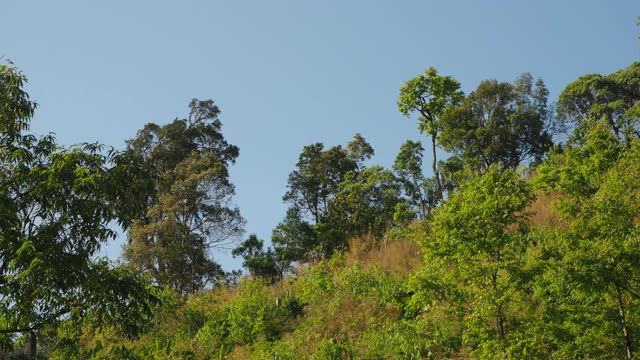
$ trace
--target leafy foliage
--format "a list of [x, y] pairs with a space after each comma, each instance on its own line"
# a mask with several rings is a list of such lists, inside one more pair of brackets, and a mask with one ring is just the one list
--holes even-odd
[[581, 77], [568, 85], [562, 92], [558, 101], [558, 113], [561, 119], [574, 126], [578, 138], [584, 133], [590, 122], [597, 121], [606, 125], [611, 133], [620, 142], [630, 145], [633, 139], [637, 139], [640, 134], [640, 80], [640, 63], [635, 62], [625, 69], [606, 75], [588, 74]]
[[531, 74], [522, 74], [513, 84], [491, 80], [484, 81], [456, 107], [452, 109], [442, 116], [441, 123], [442, 131], [438, 139], [445, 149], [458, 155], [468, 167], [484, 172], [491, 165], [501, 163], [503, 167], [514, 168], [528, 160], [540, 160], [552, 144], [551, 117], [547, 103], [548, 92], [542, 80], [537, 80], [534, 86]]
[[[438, 75], [434, 69], [404, 84], [398, 104], [404, 115], [418, 113], [421, 130], [431, 136], [434, 155], [436, 142], [454, 154], [433, 165], [433, 178], [423, 177], [423, 144], [412, 140], [403, 143], [392, 170], [364, 164], [373, 156], [373, 148], [358, 134], [347, 144], [326, 149], [321, 142], [304, 147], [283, 199], [291, 205], [281, 223], [274, 229], [269, 246], [252, 234], [231, 252], [242, 257], [250, 276], [238, 280], [240, 271], [218, 282], [223, 270], [209, 256], [210, 248], [226, 246], [240, 235], [244, 222], [230, 201], [234, 191], [227, 172], [238, 156], [238, 148], [227, 143], [222, 134], [219, 111], [212, 101], [192, 100], [190, 116], [163, 126], [148, 123], [122, 152], [104, 149], [98, 143], [62, 148], [52, 136], [37, 137], [29, 133], [29, 121], [36, 107], [23, 90], [25, 76], [8, 64], [0, 66], [0, 358], [109, 359], [198, 359], [483, 358], [548, 358], [552, 359], [635, 358], [640, 347], [640, 144], [637, 134], [637, 64], [609, 75], [587, 75], [570, 84], [561, 95], [557, 116], [575, 129], [573, 135], [551, 149], [551, 140], [557, 129], [544, 84], [525, 74], [512, 83], [485, 81], [465, 99], [454, 79]], [[116, 223], [129, 232], [125, 267], [94, 257], [101, 246], [114, 236]]]
[[291, 263], [297, 262], [309, 259], [314, 257], [318, 251], [317, 235], [313, 227], [307, 222], [302, 219], [300, 211], [297, 207], [290, 207], [287, 211], [285, 218], [276, 227], [273, 231], [271, 240], [279, 263], [280, 263], [283, 271], [288, 271]]
[[243, 266], [253, 275], [260, 278], [269, 279], [272, 283], [281, 278], [283, 271], [279, 268], [276, 256], [271, 249], [263, 250], [264, 241], [258, 239], [255, 234], [251, 234], [248, 238], [232, 251], [232, 256], [242, 256], [244, 259]]
[[28, 133], [29, 121], [36, 106], [22, 89], [26, 79], [21, 73], [8, 65], [0, 65], [0, 237], [0, 333], [30, 333], [30, 356], [35, 356], [37, 331], [54, 326], [64, 319], [79, 321], [88, 313], [94, 314], [98, 325], [115, 326], [123, 333], [131, 337], [139, 333], [150, 313], [150, 305], [154, 300], [141, 277], [93, 258], [101, 246], [115, 235], [109, 224], [124, 217], [119, 204], [120, 190], [111, 186], [120, 174], [108, 166], [119, 155], [115, 150], [104, 154], [100, 144], [85, 144], [66, 149], [57, 145], [52, 135], [39, 138]]
[[[402, 188], [408, 199], [408, 201], [419, 215], [419, 219], [425, 219], [435, 207], [440, 199], [439, 198], [437, 186], [432, 179], [425, 178], [422, 172], [422, 161], [424, 148], [422, 147], [421, 143], [408, 140], [402, 146], [394, 162], [393, 169], [398, 176]], [[444, 189], [449, 187], [443, 185]]]
[[409, 116], [413, 113], [418, 113], [418, 127], [419, 131], [431, 137], [433, 162], [432, 160], [432, 169], [438, 195], [440, 200], [443, 191], [439, 173], [437, 167], [436, 143], [440, 132], [442, 128], [441, 118], [449, 109], [458, 105], [465, 95], [460, 89], [460, 84], [452, 77], [439, 75], [435, 69], [431, 67], [424, 72], [425, 73], [405, 82], [405, 85], [400, 89], [400, 93], [397, 104], [400, 112], [405, 116]]
[[396, 205], [401, 202], [400, 197], [400, 187], [397, 180], [393, 173], [378, 166], [372, 166], [359, 173], [349, 173], [339, 187], [339, 191], [336, 197], [332, 202], [331, 224], [343, 229], [351, 236], [357, 236], [369, 232], [379, 237], [393, 225], [393, 215], [396, 209]]
[[234, 163], [238, 155], [238, 148], [227, 143], [221, 132], [221, 123], [218, 117], [220, 111], [211, 100], [201, 101], [195, 99], [190, 102], [190, 113], [188, 119], [178, 119], [167, 125], [147, 124], [137, 137], [128, 142], [128, 150], [143, 161], [140, 165], [155, 185], [148, 195], [146, 210], [133, 222], [129, 235], [129, 244], [125, 247], [124, 256], [131, 266], [147, 273], [160, 285], [170, 285], [183, 294], [195, 292], [215, 283], [223, 273], [221, 267], [209, 258], [209, 250], [213, 247], [225, 246], [241, 233], [244, 222], [237, 208], [232, 207], [229, 201], [235, 190], [229, 180], [228, 166]]
[[294, 170], [288, 177], [288, 192], [284, 195], [283, 200], [298, 208], [303, 214], [307, 215], [316, 223], [322, 223], [328, 214], [330, 201], [335, 198], [340, 184], [349, 172], [358, 172], [362, 166], [362, 162], [368, 159], [373, 155], [374, 151], [364, 138], [357, 133], [345, 149], [340, 146], [334, 146], [324, 151], [324, 144], [318, 143], [312, 144], [304, 147]]
[[[433, 219], [431, 237], [423, 242], [423, 250], [425, 254], [425, 266], [418, 278], [423, 280], [414, 282], [415, 290], [419, 295], [416, 301], [446, 300], [461, 311], [465, 341], [473, 346], [478, 353], [497, 354], [502, 351], [506, 340], [517, 323], [513, 310], [515, 301], [523, 290], [520, 286], [525, 276], [523, 272], [523, 260], [527, 245], [526, 227], [523, 222], [526, 208], [534, 200], [531, 191], [514, 171], [501, 172], [497, 166], [491, 166], [484, 175], [473, 177], [462, 186], [462, 190], [453, 194], [442, 206]], [[423, 294], [423, 284], [433, 283], [433, 287], [439, 290], [431, 294]]]

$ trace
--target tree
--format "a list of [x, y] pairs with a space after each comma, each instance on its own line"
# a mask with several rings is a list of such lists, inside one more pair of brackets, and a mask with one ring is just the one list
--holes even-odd
[[221, 131], [222, 124], [218, 118], [220, 111], [211, 100], [201, 101], [195, 99], [190, 102], [190, 113], [188, 119], [177, 119], [166, 125], [147, 124], [136, 137], [128, 142], [128, 150], [141, 159], [144, 172], [153, 180], [154, 186], [147, 199], [147, 207], [133, 224], [129, 233], [129, 242], [124, 251], [124, 257], [131, 266], [151, 275], [158, 284], [168, 285], [184, 294], [195, 292], [213, 284], [222, 273], [221, 267], [209, 258], [209, 249], [229, 244], [241, 233], [244, 223], [237, 208], [232, 207], [230, 200], [235, 190], [229, 179], [228, 167], [235, 162], [239, 152], [237, 147], [226, 142]]
[[587, 123], [579, 141], [583, 145], [567, 147], [563, 153], [555, 153], [541, 165], [535, 183], [540, 189], [560, 191], [565, 195], [559, 205], [566, 230], [556, 232], [554, 242], [546, 248], [555, 255], [548, 271], [548, 284], [543, 295], [550, 303], [541, 309], [545, 313], [551, 313], [559, 331], [552, 332], [550, 337], [571, 357], [620, 357], [633, 358], [640, 345], [639, 335], [636, 325], [640, 319], [640, 274], [636, 266], [640, 258], [640, 229], [638, 222], [640, 211], [640, 146], [637, 139], [626, 145], [625, 140], [619, 138], [606, 122], [596, 121]]
[[[289, 175], [288, 190], [282, 200], [292, 203], [287, 218], [274, 232], [273, 240], [276, 253], [288, 254], [283, 257], [297, 262], [310, 257], [327, 257], [333, 254], [335, 250], [346, 248], [348, 237], [370, 232], [380, 235], [391, 225], [396, 205], [400, 200], [399, 183], [392, 173], [379, 167], [367, 168], [362, 164], [374, 154], [374, 150], [361, 135], [357, 134], [345, 147], [335, 146], [325, 150], [323, 144], [319, 143], [305, 146], [297, 164], [297, 168]], [[305, 215], [312, 220], [314, 224], [308, 224], [303, 220]]]
[[301, 218], [300, 210], [295, 206], [289, 208], [284, 219], [277, 226], [273, 231], [271, 239], [277, 259], [283, 272], [289, 271], [291, 263], [304, 261], [315, 256], [316, 251], [319, 246], [317, 234], [312, 226]]
[[[571, 216], [572, 225], [564, 236], [566, 246], [564, 260], [564, 265], [572, 284], [575, 286], [573, 294], [584, 305], [597, 299], [598, 306], [591, 308], [590, 313], [606, 322], [611, 322], [613, 326], [601, 326], [601, 330], [616, 329], [614, 333], [602, 333], [599, 338], [613, 337], [617, 346], [604, 353], [618, 353], [631, 359], [640, 343], [635, 325], [639, 319], [638, 313], [630, 311], [640, 305], [640, 275], [637, 265], [640, 260], [640, 228], [637, 220], [640, 214], [640, 146], [636, 141], [633, 149], [622, 157], [603, 177], [603, 181], [597, 192], [581, 206], [576, 216]], [[600, 331], [586, 327], [578, 337], [601, 333]], [[586, 341], [596, 341], [594, 337]], [[613, 318], [609, 314], [618, 315]], [[618, 344], [624, 344], [621, 349]]]
[[491, 80], [482, 81], [477, 89], [468, 96], [457, 106], [452, 108], [443, 115], [440, 122], [442, 130], [439, 140], [445, 150], [452, 152], [460, 157], [466, 165], [477, 171], [486, 171], [490, 165], [501, 163], [503, 168], [514, 168], [527, 161], [539, 161], [552, 144], [552, 135], [550, 131], [551, 118], [547, 105], [548, 92], [542, 81], [538, 80], [534, 85], [531, 75], [524, 73], [513, 84]]
[[579, 138], [583, 136], [589, 123], [596, 121], [606, 124], [613, 135], [629, 147], [633, 139], [639, 138], [640, 134], [640, 62], [635, 62], [625, 69], [607, 75], [589, 74], [583, 76], [566, 86], [560, 96], [558, 103], [558, 114], [560, 119], [573, 125], [576, 131], [575, 136]]
[[399, 182], [392, 172], [379, 166], [372, 166], [359, 173], [349, 173], [340, 185], [338, 194], [331, 204], [330, 223], [343, 230], [347, 237], [371, 233], [377, 236], [381, 236], [391, 227], [397, 204], [401, 202]]
[[126, 311], [129, 322], [121, 324], [128, 336], [133, 336], [140, 329], [131, 324], [150, 316], [150, 304], [154, 298], [149, 292], [143, 278], [123, 269], [113, 269], [108, 263], [93, 260], [101, 245], [116, 235], [109, 225], [114, 221], [127, 222], [120, 210], [124, 209], [119, 190], [111, 185], [121, 180], [116, 177], [121, 173], [108, 166], [118, 161], [119, 153], [112, 151], [105, 155], [99, 144], [86, 144], [65, 149], [57, 145], [52, 135], [39, 138], [28, 133], [30, 119], [36, 107], [22, 88], [27, 78], [8, 64], [0, 67], [0, 334], [30, 333], [30, 352], [32, 357], [36, 355], [37, 332], [46, 327], [53, 327], [63, 319], [81, 321], [84, 315], [90, 312], [111, 315], [98, 317], [101, 323], [112, 323]]
[[579, 141], [571, 139], [561, 148], [554, 148], [547, 159], [536, 168], [537, 176], [533, 179], [533, 183], [542, 190], [547, 191], [558, 190], [570, 196], [563, 203], [564, 211], [575, 212], [571, 208], [577, 208], [577, 203], [592, 196], [599, 188], [603, 174], [611, 168], [625, 151], [625, 147], [610, 131], [607, 125], [600, 122], [592, 122], [585, 129]]
[[317, 143], [305, 146], [296, 165], [296, 169], [288, 177], [288, 190], [284, 196], [283, 200], [298, 208], [303, 214], [307, 214], [315, 223], [322, 223], [329, 211], [328, 205], [338, 192], [339, 185], [343, 180], [347, 173], [361, 170], [362, 162], [370, 158], [375, 152], [362, 136], [356, 134], [353, 140], [347, 144], [346, 150], [340, 146], [335, 146], [325, 150], [323, 144]]
[[[523, 279], [524, 257], [528, 241], [525, 210], [533, 201], [532, 191], [522, 179], [512, 170], [501, 171], [496, 165], [491, 165], [483, 175], [474, 175], [462, 185], [461, 190], [451, 194], [448, 200], [441, 205], [430, 226], [431, 236], [424, 240], [422, 246], [425, 257], [424, 267], [417, 275], [424, 280], [412, 282], [416, 298], [426, 307], [432, 301], [450, 301], [453, 308], [460, 309], [465, 332], [464, 336], [480, 357], [499, 357], [505, 350], [507, 338], [518, 322], [517, 313], [514, 309], [516, 301], [523, 291]], [[423, 300], [424, 292], [434, 292]], [[422, 288], [423, 284], [429, 284], [427, 289]]]
[[272, 249], [263, 250], [264, 242], [265, 241], [259, 240], [255, 234], [251, 234], [248, 238], [232, 251], [233, 257], [240, 256], [244, 259], [243, 265], [252, 275], [260, 278], [267, 279], [273, 284], [274, 283], [283, 276], [283, 269], [278, 266], [276, 255]]
[[[438, 201], [437, 185], [422, 175], [422, 166], [423, 148], [420, 142], [415, 142], [408, 139], [401, 147], [400, 151], [396, 157], [393, 168], [397, 175], [410, 204], [416, 209], [421, 219], [425, 219], [432, 209], [436, 206]], [[442, 175], [443, 189], [449, 188], [444, 184], [444, 177]]]
[[[336, 146], [327, 149], [320, 143], [305, 146], [300, 156], [295, 170], [288, 177], [288, 191], [282, 199], [291, 204], [285, 220], [276, 228], [272, 239], [275, 251], [281, 261], [288, 263], [319, 257], [327, 257], [333, 254], [335, 250], [346, 247], [349, 236], [372, 230], [379, 232], [382, 220], [378, 219], [371, 222], [361, 217], [366, 214], [357, 212], [371, 206], [375, 202], [383, 199], [373, 199], [366, 196], [383, 196], [384, 191], [374, 194], [376, 186], [387, 187], [381, 177], [377, 179], [381, 181], [375, 185], [367, 182], [377, 177], [373, 176], [366, 180], [370, 175], [382, 173], [381, 168], [371, 172], [362, 164], [373, 156], [374, 150], [360, 134], [356, 134], [353, 140], [347, 143], [346, 147]], [[362, 189], [357, 183], [364, 185], [369, 193], [362, 195]], [[362, 203], [355, 209], [356, 196]], [[393, 210], [387, 219], [393, 219]], [[389, 177], [393, 178], [393, 174], [385, 173]], [[310, 225], [304, 218], [312, 220]], [[360, 219], [353, 223], [357, 216]]]
[[439, 75], [435, 69], [430, 67], [425, 73], [405, 82], [405, 84], [400, 90], [399, 98], [397, 103], [399, 111], [405, 116], [409, 116], [413, 113], [418, 113], [418, 125], [419, 131], [431, 137], [433, 159], [432, 164], [432, 169], [436, 183], [440, 200], [442, 197], [442, 186], [439, 173], [437, 167], [436, 145], [441, 127], [440, 118], [449, 108], [457, 106], [464, 96], [463, 92], [460, 89], [460, 84], [452, 77]]

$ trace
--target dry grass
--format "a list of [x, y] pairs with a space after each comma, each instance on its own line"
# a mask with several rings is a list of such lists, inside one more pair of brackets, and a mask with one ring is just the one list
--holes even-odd
[[420, 263], [422, 259], [419, 245], [413, 241], [406, 239], [383, 241], [379, 241], [371, 235], [367, 235], [354, 238], [349, 242], [349, 251], [346, 255], [347, 264], [351, 265], [357, 262], [365, 265], [377, 265], [387, 272], [404, 275], [409, 273], [415, 269]]
[[374, 299], [357, 300], [350, 297], [345, 297], [334, 309], [330, 309], [331, 313], [326, 320], [325, 336], [335, 336], [335, 334], [340, 334], [351, 340], [356, 339], [369, 329], [378, 325], [389, 319], [397, 319], [400, 315], [398, 310], [386, 307], [381, 305]]
[[553, 191], [548, 193], [540, 192], [536, 192], [536, 201], [525, 211], [532, 214], [529, 219], [530, 225], [535, 227], [554, 228], [561, 228], [565, 225], [556, 208], [556, 203], [564, 197], [560, 191]]

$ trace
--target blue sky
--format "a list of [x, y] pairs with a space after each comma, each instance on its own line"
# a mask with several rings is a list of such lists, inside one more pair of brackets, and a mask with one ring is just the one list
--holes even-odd
[[[237, 190], [235, 201], [248, 221], [246, 231], [266, 240], [287, 209], [280, 199], [286, 190], [286, 179], [304, 145], [319, 141], [329, 146], [346, 143], [357, 132], [362, 134], [377, 150], [373, 163], [390, 166], [401, 144], [407, 139], [421, 139], [414, 120], [402, 117], [396, 110], [396, 98], [403, 83], [431, 66], [458, 79], [468, 94], [484, 79], [511, 81], [524, 71], [544, 79], [554, 99], [566, 84], [586, 73], [610, 73], [639, 60], [640, 50], [635, 22], [640, 12], [639, 0], [439, 1], [333, 1], [274, 0], [268, 1], [63, 1], [3, 1], [0, 25], [0, 55], [12, 60], [29, 78], [28, 92], [40, 104], [31, 129], [40, 134], [54, 132], [61, 144], [96, 141], [119, 148], [147, 122], [165, 123], [186, 115], [190, 98], [213, 99], [222, 110], [223, 131], [227, 139], [241, 148], [240, 157], [230, 173]], [[227, 270], [240, 267], [240, 260], [213, 252]], [[117, 258], [120, 248], [118, 240], [104, 249], [104, 253]]]

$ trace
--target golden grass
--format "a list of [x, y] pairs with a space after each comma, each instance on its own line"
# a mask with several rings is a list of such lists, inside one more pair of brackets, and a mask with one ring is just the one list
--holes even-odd
[[561, 218], [559, 213], [556, 208], [557, 202], [563, 198], [563, 194], [558, 191], [552, 191], [547, 193], [541, 192], [536, 192], [536, 199], [525, 211], [531, 214], [529, 221], [530, 225], [535, 227], [554, 228], [562, 228], [566, 225]]
[[356, 263], [360, 263], [364, 265], [378, 265], [386, 272], [404, 275], [409, 273], [415, 269], [421, 263], [422, 259], [419, 245], [411, 240], [403, 239], [383, 241], [379, 241], [371, 235], [366, 235], [353, 238], [349, 243], [349, 251], [345, 256], [348, 266]]

